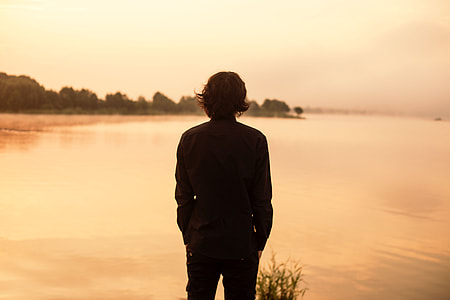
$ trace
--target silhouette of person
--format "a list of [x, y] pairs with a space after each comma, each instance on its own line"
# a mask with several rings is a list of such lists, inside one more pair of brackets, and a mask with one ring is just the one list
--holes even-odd
[[214, 299], [219, 278], [223, 276], [225, 300], [242, 299], [255, 299], [255, 292], [259, 261], [272, 227], [273, 211], [271, 202], [272, 192], [268, 147], [266, 137], [258, 130], [238, 122], [236, 118], [248, 109], [245, 84], [235, 72], [219, 72], [210, 77], [202, 92], [197, 94], [198, 102], [210, 120], [186, 131], [182, 134], [177, 150], [176, 181], [175, 197], [177, 202], [177, 222], [182, 234], [186, 248], [188, 281], [186, 289], [189, 300], [203, 300]]

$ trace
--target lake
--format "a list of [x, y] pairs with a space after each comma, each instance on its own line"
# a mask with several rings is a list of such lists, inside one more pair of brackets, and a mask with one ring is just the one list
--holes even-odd
[[[205, 121], [205, 117], [184, 116], [110, 117], [15, 115], [0, 114], [0, 299], [184, 299], [186, 281], [184, 245], [176, 224], [176, 203], [174, 199], [174, 175], [176, 147], [183, 130]], [[279, 263], [291, 259], [301, 262], [308, 290], [304, 298], [312, 300], [333, 299], [450, 299], [450, 122], [401, 117], [334, 115], [308, 115], [306, 120], [242, 117], [239, 121], [262, 130], [268, 138], [273, 182], [274, 226], [260, 264], [265, 267], [274, 252]], [[223, 299], [223, 289], [219, 288], [216, 299]]]

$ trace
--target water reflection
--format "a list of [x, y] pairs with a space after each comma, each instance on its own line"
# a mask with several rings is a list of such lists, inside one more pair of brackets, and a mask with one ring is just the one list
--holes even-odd
[[[170, 291], [178, 291], [179, 287], [184, 285], [184, 273], [180, 273], [179, 265], [184, 265], [183, 256], [176, 252], [167, 251], [166, 247], [170, 245], [173, 249], [181, 247], [174, 240], [164, 243], [165, 247], [161, 249], [161, 240], [150, 239], [143, 236], [133, 237], [82, 239], [44, 239], [19, 241], [5, 240], [0, 240], [0, 246], [5, 257], [0, 257], [1, 270], [0, 287], [3, 296], [11, 296], [7, 299], [166, 299], [172, 298]], [[173, 278], [181, 278], [175, 282]], [[161, 237], [166, 241], [167, 237]]]
[[31, 132], [17, 132], [6, 130], [0, 130], [0, 149], [8, 148], [19, 151], [26, 151], [30, 149], [33, 145], [37, 143], [39, 136]]
[[381, 200], [382, 209], [387, 212], [407, 216], [413, 218], [434, 220], [439, 221], [436, 217], [440, 215], [435, 213], [445, 208], [445, 201], [440, 197], [439, 193], [435, 193], [436, 189], [431, 186], [427, 186], [427, 182], [394, 182], [394, 185], [391, 181], [390, 183], [386, 183], [384, 187], [381, 187], [378, 194]]

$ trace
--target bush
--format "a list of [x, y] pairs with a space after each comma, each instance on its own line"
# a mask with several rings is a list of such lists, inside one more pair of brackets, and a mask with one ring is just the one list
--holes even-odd
[[256, 291], [257, 291], [257, 300], [292, 300], [302, 298], [308, 288], [300, 287], [303, 282], [302, 266], [296, 261], [289, 259], [285, 262], [277, 264], [275, 258], [275, 254], [272, 254], [272, 257], [268, 265], [268, 268], [261, 268], [258, 275]]

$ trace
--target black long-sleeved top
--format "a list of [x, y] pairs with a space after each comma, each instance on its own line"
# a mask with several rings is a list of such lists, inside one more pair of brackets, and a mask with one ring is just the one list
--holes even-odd
[[252, 251], [263, 250], [271, 230], [272, 225], [273, 211], [271, 202], [272, 192], [268, 147], [266, 137], [259, 131], [236, 121], [233, 117], [225, 120], [211, 120], [187, 130], [182, 136], [177, 149], [176, 182], [175, 198], [178, 204], [177, 213], [177, 223], [183, 235], [184, 242], [191, 251], [215, 258], [236, 259], [247, 257]]

